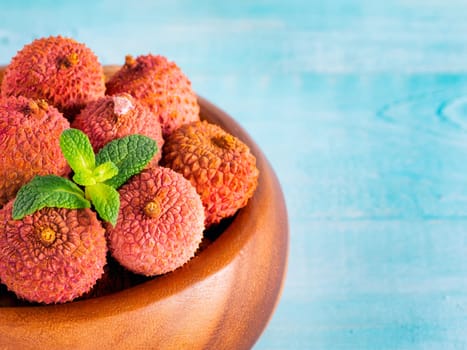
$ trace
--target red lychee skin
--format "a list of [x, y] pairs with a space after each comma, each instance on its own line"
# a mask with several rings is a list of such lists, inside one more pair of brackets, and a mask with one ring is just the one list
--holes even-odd
[[105, 79], [103, 68], [99, 62], [97, 57], [87, 46], [72, 39], [59, 36], [51, 37], [37, 39], [23, 47], [14, 57], [6, 69], [1, 88], [1, 96], [23, 96], [38, 99], [44, 99], [57, 108], [69, 118], [73, 116], [89, 102], [105, 95]]
[[78, 115], [72, 123], [72, 127], [79, 129], [87, 134], [96, 153], [106, 144], [114, 139], [133, 134], [140, 134], [151, 138], [157, 142], [158, 151], [150, 163], [150, 166], [156, 166], [161, 157], [161, 150], [164, 143], [160, 124], [148, 108], [144, 106], [129, 94], [123, 93], [110, 96], [105, 96], [88, 104]]
[[110, 251], [115, 259], [129, 270], [142, 275], [151, 276], [167, 273], [176, 269], [184, 264], [193, 257], [202, 239], [204, 227], [204, 210], [200, 199], [193, 186], [181, 175], [169, 169], [161, 167], [147, 169], [135, 176], [119, 189], [121, 206], [116, 226], [113, 228], [108, 224], [107, 231]]
[[36, 101], [22, 97], [0, 98], [0, 154], [2, 155], [0, 165], [0, 207], [15, 196], [20, 187], [31, 180], [36, 175], [54, 174], [60, 176], [65, 176], [71, 171], [60, 149], [59, 138], [61, 133], [70, 127], [68, 120], [56, 109], [43, 101]]
[[164, 56], [148, 54], [140, 56], [135, 59], [127, 55], [126, 63], [121, 68], [107, 83], [107, 94], [111, 95], [116, 93], [127, 92], [139, 100], [145, 105], [157, 116], [162, 128], [162, 132], [164, 137], [180, 126], [193, 121], [199, 120], [199, 113], [200, 109], [196, 95], [193, 90], [190, 81], [187, 77], [175, 63], [169, 61]]
[[[13, 201], [9, 201], [0, 211], [0, 280], [20, 298], [33, 302], [49, 304], [54, 303], [62, 303], [70, 301], [89, 291], [103, 272], [103, 268], [106, 262], [106, 255], [107, 249], [105, 231], [95, 213], [89, 209], [67, 209], [45, 208], [38, 211], [19, 220], [12, 219], [12, 213]], [[48, 230], [52, 230], [54, 234], [51, 236]]]
[[170, 168], [180, 173], [192, 183], [201, 197], [205, 210], [205, 226], [209, 227], [220, 222], [224, 218], [232, 216], [241, 208], [245, 206], [253, 195], [258, 183], [259, 171], [256, 166], [256, 159], [247, 145], [218, 126], [204, 121], [200, 121], [181, 126], [165, 139], [162, 158], [160, 164]]

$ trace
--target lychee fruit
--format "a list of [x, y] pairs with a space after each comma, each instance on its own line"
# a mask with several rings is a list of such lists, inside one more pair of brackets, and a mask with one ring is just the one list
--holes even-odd
[[179, 128], [166, 138], [163, 150], [163, 157], [160, 164], [179, 172], [193, 184], [201, 198], [205, 209], [206, 227], [219, 223], [224, 218], [232, 216], [241, 208], [245, 206], [257, 187], [259, 172], [256, 166], [256, 159], [247, 145], [237, 138], [225, 131], [220, 127], [205, 120], [184, 125]]
[[157, 143], [158, 151], [149, 165], [156, 166], [161, 157], [161, 151], [163, 144], [163, 139], [160, 125], [158, 121], [150, 111], [137, 100], [128, 94], [123, 93], [110, 96], [105, 96], [95, 101], [89, 103], [76, 117], [71, 125], [87, 134], [96, 153], [106, 144], [114, 139], [133, 134], [140, 134], [154, 139]]
[[71, 118], [89, 102], [105, 95], [105, 79], [103, 68], [99, 62], [97, 57], [90, 48], [72, 39], [59, 36], [37, 39], [26, 45], [15, 55], [10, 63], [6, 68], [1, 87], [1, 96], [23, 96], [38, 99], [44, 99], [64, 113], [66, 117]]
[[70, 301], [89, 291], [103, 272], [107, 251], [105, 231], [95, 213], [89, 209], [70, 209], [44, 208], [19, 220], [12, 219], [12, 213], [13, 201], [9, 201], [0, 211], [0, 280], [20, 298], [33, 302], [50, 304]]
[[204, 223], [204, 211], [200, 198], [195, 189], [183, 176], [167, 168], [158, 167], [147, 169], [131, 178], [129, 182], [124, 185], [119, 189], [121, 205], [116, 227], [108, 226], [107, 231], [110, 252], [117, 261], [132, 272], [148, 276], [163, 274], [174, 270], [181, 266], [193, 257], [203, 237]]
[[107, 83], [107, 94], [114, 94], [123, 92], [127, 92], [139, 100], [151, 110], [157, 117], [162, 127], [162, 132], [164, 137], [181, 125], [194, 121], [199, 120], [199, 113], [200, 109], [196, 95], [193, 90], [190, 81], [187, 77], [175, 63], [170, 61], [164, 56], [148, 54], [140, 56], [135, 59], [131, 56], [127, 56], [125, 64], [111, 77]]
[[60, 149], [59, 138], [61, 133], [70, 127], [68, 120], [55, 108], [42, 100], [37, 101], [23, 97], [0, 98], [0, 152], [2, 156], [0, 164], [0, 207], [15, 196], [20, 187], [31, 180], [36, 175], [54, 174], [60, 176], [65, 176], [71, 171]]

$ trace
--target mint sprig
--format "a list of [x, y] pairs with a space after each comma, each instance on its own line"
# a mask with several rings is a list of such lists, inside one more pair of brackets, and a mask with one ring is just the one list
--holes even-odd
[[115, 226], [117, 221], [120, 204], [119, 196], [117, 189], [132, 176], [137, 174], [143, 170], [157, 152], [157, 145], [155, 141], [143, 135], [131, 135], [111, 141], [96, 156], [93, 151], [92, 146], [86, 134], [76, 129], [67, 129], [60, 135], [60, 146], [64, 156], [74, 173], [72, 181], [55, 175], [37, 176], [19, 190], [13, 206], [13, 219], [19, 219], [45, 207], [67, 208], [71, 209], [88, 208], [92, 205], [102, 220], [109, 222]]

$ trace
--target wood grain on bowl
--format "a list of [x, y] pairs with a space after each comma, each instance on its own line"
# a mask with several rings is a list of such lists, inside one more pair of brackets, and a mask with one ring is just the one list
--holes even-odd
[[[39, 306], [0, 306], [0, 349], [130, 349], [250, 349], [266, 327], [279, 299], [286, 272], [289, 239], [287, 213], [281, 187], [273, 170], [262, 152], [240, 125], [224, 112], [200, 96], [201, 117], [219, 125], [248, 144], [256, 158], [260, 174], [258, 188], [246, 207], [240, 210], [218, 238], [184, 266], [171, 273], [158, 277], [124, 290], [107, 295], [59, 305]], [[108, 77], [119, 67], [109, 66], [104, 68]]]

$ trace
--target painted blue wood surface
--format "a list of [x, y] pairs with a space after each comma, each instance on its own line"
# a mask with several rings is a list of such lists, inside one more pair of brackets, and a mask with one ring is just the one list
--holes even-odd
[[0, 64], [6, 64], [16, 51], [34, 38], [54, 34], [68, 35], [88, 44], [99, 56], [103, 64], [122, 63], [125, 54], [161, 53], [176, 61], [190, 77], [196, 90], [232, 115], [247, 129], [269, 158], [283, 186], [290, 217], [291, 240], [289, 270], [281, 301], [267, 329], [256, 345], [258, 349], [467, 349], [467, 23], [467, 2], [438, 0], [360, 1], [223, 1], [77, 1], [71, 2], [37, 1], [0, 2]]

